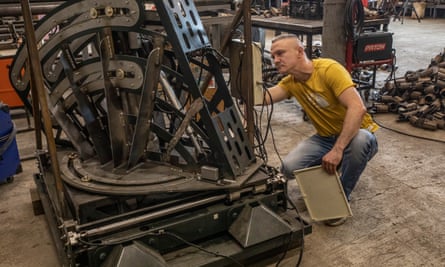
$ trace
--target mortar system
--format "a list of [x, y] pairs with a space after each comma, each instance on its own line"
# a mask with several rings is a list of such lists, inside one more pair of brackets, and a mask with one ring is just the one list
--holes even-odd
[[[286, 180], [273, 168], [267, 165], [262, 153], [247, 135], [243, 113], [230, 93], [226, 75], [230, 63], [221, 52], [213, 49], [202, 23], [194, 2], [186, 0], [157, 0], [153, 2], [160, 21], [151, 21], [153, 9], [151, 4], [133, 0], [81, 0], [64, 2], [37, 22], [35, 35], [41, 65], [46, 96], [58, 147], [56, 163], [44, 149], [37, 152], [39, 171], [34, 176], [62, 266], [241, 266], [270, 253], [284, 253], [288, 248], [302, 246], [304, 235], [311, 233], [311, 226], [289, 207], [286, 191]], [[11, 83], [27, 107], [32, 110], [31, 90], [34, 80], [28, 61], [27, 39], [18, 50], [10, 69]], [[52, 171], [55, 163], [60, 167], [60, 178]], [[63, 189], [56, 188], [57, 178], [62, 180]], [[207, 86], [212, 77], [216, 86]]]

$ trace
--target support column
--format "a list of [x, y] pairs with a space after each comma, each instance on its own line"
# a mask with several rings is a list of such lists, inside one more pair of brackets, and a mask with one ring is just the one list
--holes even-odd
[[346, 64], [345, 56], [346, 46], [346, 37], [344, 25], [345, 11], [346, 4], [346, 0], [325, 0], [323, 10], [323, 24], [322, 45], [323, 43], [322, 52], [322, 56], [325, 57], [332, 58], [344, 65]]

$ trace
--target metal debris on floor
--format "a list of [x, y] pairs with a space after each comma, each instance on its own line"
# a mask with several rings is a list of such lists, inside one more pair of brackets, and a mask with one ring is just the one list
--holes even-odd
[[407, 122], [416, 127], [430, 130], [445, 129], [445, 50], [432, 58], [431, 62], [427, 68], [414, 71], [407, 71], [404, 76], [388, 80], [382, 89], [379, 99], [373, 103], [371, 111], [375, 113], [385, 113], [390, 112], [398, 114], [398, 122]]

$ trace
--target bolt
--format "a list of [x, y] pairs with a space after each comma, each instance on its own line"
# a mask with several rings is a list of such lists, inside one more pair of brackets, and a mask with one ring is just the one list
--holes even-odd
[[116, 72], [116, 77], [119, 79], [123, 79], [125, 78], [125, 74], [124, 70], [120, 69], [117, 69]]
[[91, 8], [90, 11], [90, 17], [94, 19], [98, 17], [98, 13], [96, 9], [95, 8]]
[[100, 260], [102, 261], [106, 259], [107, 254], [103, 252], [101, 254], [100, 252], [99, 259]]
[[105, 13], [107, 17], [112, 17], [114, 13], [114, 11], [112, 7], [111, 6], [107, 6], [105, 9]]
[[80, 178], [82, 179], [79, 179], [83, 182], [89, 182], [91, 180], [88, 175], [86, 175]]

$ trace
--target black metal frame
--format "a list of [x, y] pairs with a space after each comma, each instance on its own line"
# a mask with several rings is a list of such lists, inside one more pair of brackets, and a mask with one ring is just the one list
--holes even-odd
[[[243, 261], [268, 251], [300, 245], [304, 235], [310, 233], [311, 226], [299, 218], [295, 211], [288, 211], [284, 189], [287, 183], [255, 155], [244, 128], [242, 119], [232, 99], [223, 75], [223, 56], [211, 47], [195, 6], [192, 1], [154, 1], [162, 23], [164, 34], [152, 29], [145, 20], [145, 11], [141, 1], [119, 1], [97, 0], [92, 7], [88, 0], [66, 1], [39, 22], [35, 31], [37, 43], [50, 36], [38, 50], [48, 96], [48, 104], [55, 121], [54, 127], [62, 129], [73, 147], [65, 147], [57, 152], [63, 188], [55, 187], [54, 180], [60, 181], [52, 171], [52, 161], [45, 152], [39, 151], [38, 158], [40, 172], [35, 178], [56, 244], [63, 264], [86, 266], [114, 265], [119, 257], [137, 250], [141, 257], [120, 266], [135, 266], [135, 261], [159, 260], [161, 265], [165, 260], [161, 257], [181, 250], [193, 243], [211, 247], [223, 242], [233, 248], [221, 254]], [[31, 107], [28, 97], [32, 76], [27, 61], [26, 42], [18, 51], [10, 71], [11, 81], [24, 102]], [[193, 266], [227, 264], [227, 257], [216, 258], [212, 256], [201, 259], [192, 258]], [[195, 70], [215, 78], [215, 88], [202, 87]], [[246, 235], [257, 234], [256, 242], [247, 244], [240, 241]], [[231, 225], [252, 226], [240, 231], [230, 231]], [[269, 229], [280, 231], [262, 232], [262, 223], [267, 220]]]

